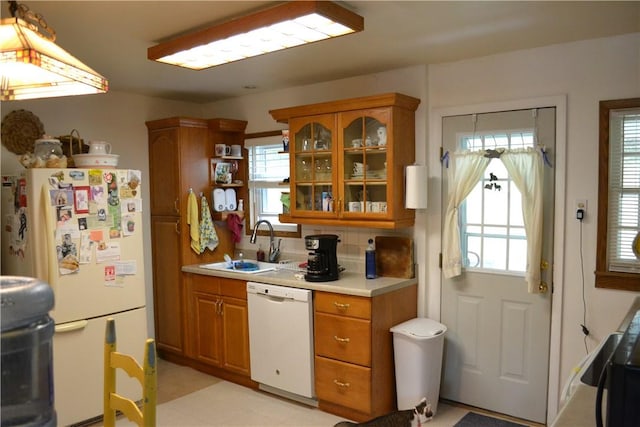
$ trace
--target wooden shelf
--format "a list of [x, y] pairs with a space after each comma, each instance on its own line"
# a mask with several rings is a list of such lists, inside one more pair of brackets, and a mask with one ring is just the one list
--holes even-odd
[[215, 187], [224, 188], [236, 188], [243, 187], [243, 185], [245, 184], [241, 183], [221, 184], [213, 182], [215, 183], [211, 184]]
[[244, 219], [245, 212], [243, 211], [221, 211], [223, 212], [214, 211], [212, 215], [212, 219], [215, 221], [226, 221], [226, 220], [229, 215], [229, 214], [233, 214], [237, 215], [242, 219]]

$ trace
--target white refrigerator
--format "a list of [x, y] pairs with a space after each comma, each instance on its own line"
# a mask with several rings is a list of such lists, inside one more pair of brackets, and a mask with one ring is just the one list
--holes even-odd
[[[35, 277], [50, 284], [54, 291], [55, 305], [51, 315], [56, 325], [53, 341], [54, 389], [54, 402], [59, 425], [69, 425], [100, 416], [103, 411], [103, 350], [105, 322], [109, 316], [116, 320], [117, 350], [132, 355], [142, 362], [147, 331], [145, 308], [145, 285], [142, 230], [141, 174], [138, 170], [94, 169], [27, 169], [20, 176], [2, 176], [2, 274]], [[138, 399], [142, 396], [138, 383], [124, 374], [118, 373], [118, 393]]]

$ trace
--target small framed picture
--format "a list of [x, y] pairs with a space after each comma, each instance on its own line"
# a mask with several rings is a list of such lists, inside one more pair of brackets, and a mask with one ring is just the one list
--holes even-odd
[[79, 186], [74, 188], [74, 205], [76, 214], [85, 213], [89, 213], [89, 208], [90, 186]]
[[60, 206], [56, 208], [57, 210], [57, 219], [59, 224], [63, 224], [70, 220], [73, 216], [72, 211], [72, 207], [70, 206]]

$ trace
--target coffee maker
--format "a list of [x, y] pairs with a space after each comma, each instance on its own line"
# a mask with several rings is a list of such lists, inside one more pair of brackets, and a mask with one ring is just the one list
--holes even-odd
[[333, 281], [338, 279], [339, 273], [336, 251], [339, 240], [337, 235], [325, 234], [305, 236], [305, 248], [309, 251], [307, 266], [307, 272], [305, 275], [305, 280], [311, 282], [318, 282]]

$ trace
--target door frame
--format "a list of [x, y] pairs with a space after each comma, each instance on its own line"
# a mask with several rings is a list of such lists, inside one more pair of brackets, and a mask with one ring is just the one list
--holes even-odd
[[561, 344], [565, 233], [565, 196], [566, 180], [564, 172], [566, 169], [567, 95], [553, 96], [448, 107], [430, 107], [429, 120], [428, 164], [431, 172], [428, 188], [427, 230], [426, 283], [438, 284], [434, 286], [427, 286], [426, 293], [427, 316], [434, 319], [441, 319], [441, 270], [439, 266], [439, 256], [441, 252], [442, 232], [441, 228], [443, 211], [442, 201], [440, 150], [442, 143], [442, 120], [445, 116], [475, 114], [543, 107], [556, 107], [556, 139], [555, 156], [553, 165], [555, 176], [554, 250], [554, 263], [553, 270], [549, 364], [547, 403], [547, 424], [550, 425], [557, 415], [561, 385]]

